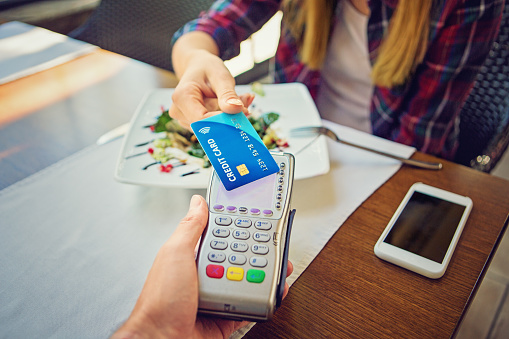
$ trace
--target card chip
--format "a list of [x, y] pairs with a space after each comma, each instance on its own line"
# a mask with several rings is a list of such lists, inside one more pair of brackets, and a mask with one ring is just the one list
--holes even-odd
[[242, 164], [236, 167], [241, 177], [242, 176], [249, 174], [249, 170], [247, 168], [245, 164]]

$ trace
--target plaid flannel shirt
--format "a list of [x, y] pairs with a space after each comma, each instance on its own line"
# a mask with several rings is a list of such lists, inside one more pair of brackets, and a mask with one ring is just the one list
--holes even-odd
[[[373, 134], [401, 143], [416, 147], [420, 151], [453, 160], [458, 144], [460, 110], [472, 87], [476, 76], [488, 53], [499, 29], [504, 0], [435, 0], [431, 16], [428, 47], [423, 61], [405, 84], [392, 88], [375, 87], [371, 101], [370, 115]], [[199, 18], [188, 23], [174, 35], [173, 42], [187, 32], [197, 30], [209, 33], [218, 45], [223, 61], [240, 54], [240, 43], [263, 26], [280, 8], [280, 0], [218, 0], [208, 11], [201, 14]], [[308, 69], [300, 60], [295, 39], [283, 25], [280, 40], [276, 54], [274, 79], [276, 83], [289, 82], [302, 82], [315, 98], [321, 81], [320, 71]], [[370, 16], [367, 29], [370, 58], [372, 65], [376, 60], [378, 50], [387, 29], [398, 0], [369, 0]]]

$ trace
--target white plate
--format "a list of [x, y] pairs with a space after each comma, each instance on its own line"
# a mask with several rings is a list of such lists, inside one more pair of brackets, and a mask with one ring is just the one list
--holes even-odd
[[[117, 163], [115, 177], [118, 181], [134, 184], [154, 186], [194, 188], [207, 188], [211, 171], [200, 167], [201, 160], [190, 156], [187, 166], [175, 167], [170, 173], [164, 173], [159, 170], [159, 165], [153, 165], [143, 169], [148, 165], [154, 163], [154, 159], [148, 154], [149, 144], [142, 146], [135, 146], [160, 137], [164, 137], [164, 133], [157, 134], [150, 131], [146, 126], [154, 124], [161, 112], [161, 107], [168, 108], [171, 104], [172, 89], [157, 89], [149, 92], [139, 105], [131, 121], [129, 129], [124, 139], [122, 147]], [[255, 115], [259, 113], [276, 112], [281, 116], [271, 127], [276, 130], [278, 136], [287, 139], [290, 146], [283, 150], [296, 156], [295, 180], [302, 179], [324, 174], [329, 171], [329, 159], [325, 137], [290, 138], [288, 134], [290, 130], [297, 127], [316, 125], [321, 125], [322, 123], [315, 105], [307, 89], [304, 85], [296, 83], [288, 84], [272, 84], [263, 86], [264, 96], [257, 95], [250, 109]], [[236, 86], [237, 94], [251, 92], [251, 86]], [[181, 175], [195, 170], [199, 173], [183, 176]]]

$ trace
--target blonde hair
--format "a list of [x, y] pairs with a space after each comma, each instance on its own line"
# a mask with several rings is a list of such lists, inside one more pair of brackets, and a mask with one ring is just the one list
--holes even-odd
[[[372, 70], [372, 80], [375, 85], [390, 88], [404, 83], [415, 70], [417, 65], [421, 63], [425, 55], [429, 31], [429, 14], [431, 10], [433, 0], [400, 0], [396, 9], [390, 21], [388, 31], [378, 50], [378, 55]], [[283, 20], [292, 35], [296, 38], [302, 62], [312, 69], [319, 69], [325, 58], [331, 25], [334, 15], [334, 0], [284, 0], [282, 7], [284, 13]]]

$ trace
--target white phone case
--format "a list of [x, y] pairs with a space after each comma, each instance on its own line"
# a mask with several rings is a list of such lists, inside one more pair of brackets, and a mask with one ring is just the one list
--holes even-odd
[[453, 193], [421, 183], [415, 183], [408, 192], [375, 245], [374, 250], [376, 256], [387, 261], [430, 278], [436, 279], [443, 276], [452, 256], [470, 212], [473, 204], [470, 198]]

